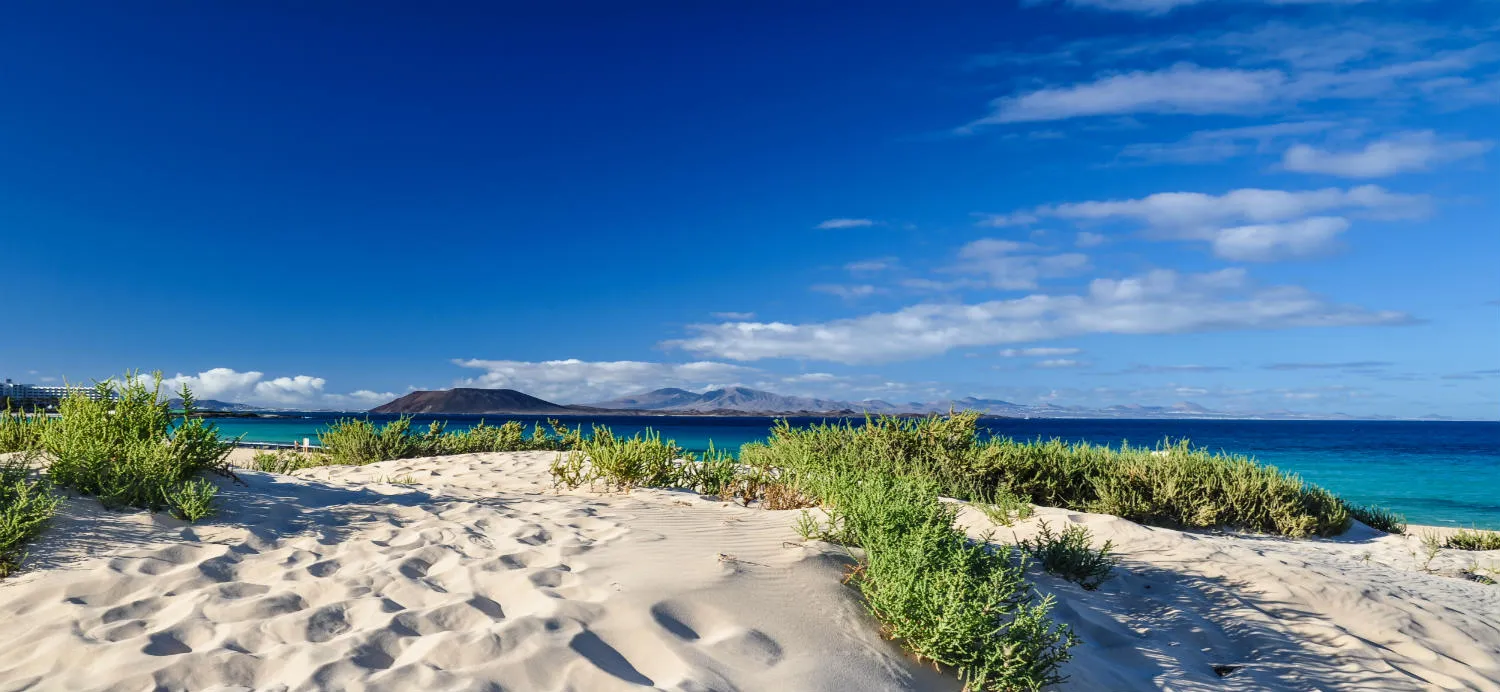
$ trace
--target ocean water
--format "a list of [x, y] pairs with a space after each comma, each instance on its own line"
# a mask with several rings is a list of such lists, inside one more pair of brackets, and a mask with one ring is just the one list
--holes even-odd
[[[1165, 438], [1192, 440], [1193, 444], [1214, 450], [1243, 454], [1294, 473], [1356, 502], [1380, 505], [1404, 513], [1412, 523], [1500, 529], [1500, 422], [1158, 420], [985, 419], [982, 423], [990, 433], [1020, 439], [1055, 438], [1116, 446], [1123, 442], [1151, 446]], [[651, 427], [690, 451], [702, 451], [711, 441], [717, 448], [737, 449], [742, 443], [766, 438], [771, 422], [763, 417], [570, 417], [569, 425], [596, 423], [610, 427], [618, 434], [630, 435]], [[249, 441], [290, 442], [313, 438], [340, 415], [313, 413], [274, 419], [213, 418], [223, 432]], [[446, 420], [450, 429], [467, 428], [482, 419], [478, 416], [415, 416], [414, 424], [424, 427], [432, 420]], [[514, 418], [530, 424], [539, 418], [522, 416], [491, 417], [491, 422]], [[373, 420], [390, 420], [396, 416], [370, 415]], [[823, 419], [791, 419], [795, 425]]]

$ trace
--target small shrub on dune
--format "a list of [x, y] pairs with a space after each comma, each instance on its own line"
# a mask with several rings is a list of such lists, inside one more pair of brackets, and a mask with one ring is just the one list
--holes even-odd
[[559, 456], [551, 468], [555, 484], [567, 487], [577, 487], [586, 482], [602, 481], [609, 490], [627, 491], [637, 487], [683, 487], [685, 483], [683, 466], [677, 462], [688, 454], [672, 440], [663, 441], [658, 433], [649, 429], [629, 438], [616, 437], [607, 427], [595, 426], [592, 436], [580, 442], [578, 449]]
[[936, 483], [919, 477], [858, 472], [814, 481], [837, 516], [827, 529], [803, 529], [863, 547], [863, 561], [851, 578], [888, 637], [899, 641], [917, 656], [952, 668], [968, 690], [1034, 690], [1063, 681], [1057, 669], [1069, 658], [1068, 649], [1078, 641], [1069, 629], [1050, 620], [1051, 598], [1039, 598], [1027, 581], [1013, 547], [971, 541], [953, 525], [956, 509], [938, 499]]
[[1092, 548], [1092, 533], [1086, 527], [1079, 525], [1068, 525], [1059, 533], [1054, 533], [1047, 522], [1041, 521], [1036, 537], [1018, 541], [1018, 546], [1039, 563], [1049, 573], [1079, 584], [1086, 590], [1094, 590], [1110, 577], [1115, 561], [1111, 554], [1113, 543], [1107, 540], [1100, 549]]
[[258, 452], [252, 457], [251, 468], [263, 472], [281, 474], [291, 474], [298, 470], [327, 464], [326, 458], [318, 454], [308, 453], [283, 449], [272, 452]]
[[[96, 385], [97, 399], [77, 394], [64, 398], [59, 407], [60, 418], [45, 428], [42, 444], [51, 460], [47, 473], [54, 483], [100, 499], [104, 505], [114, 508], [134, 507], [157, 511], [173, 507], [172, 499], [206, 471], [233, 477], [226, 460], [235, 443], [218, 437], [218, 430], [201, 419], [188, 417], [173, 425], [173, 415], [160, 391], [161, 377], [156, 373], [153, 385], [147, 385], [142, 377], [128, 376], [118, 383], [111, 380]], [[185, 387], [181, 393], [186, 413], [193, 412], [193, 395]]]
[[1407, 525], [1405, 517], [1398, 513], [1378, 507], [1345, 504], [1350, 515], [1370, 527], [1391, 534], [1402, 535], [1406, 533]]
[[1465, 529], [1461, 529], [1448, 537], [1442, 547], [1469, 551], [1483, 551], [1500, 550], [1500, 533]]
[[59, 501], [46, 482], [31, 478], [29, 460], [25, 458], [0, 459], [0, 578], [6, 577], [17, 569], [25, 556], [25, 546], [41, 533], [56, 511]]

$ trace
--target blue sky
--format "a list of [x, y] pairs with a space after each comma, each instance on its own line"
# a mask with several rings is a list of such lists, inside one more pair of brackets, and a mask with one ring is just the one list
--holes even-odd
[[1500, 297], [1496, 143], [1500, 138], [1500, 6], [1494, 2], [1077, 0], [1028, 3], [689, 3], [406, 6], [363, 4], [34, 4], [13, 9], [0, 31], [6, 76], [0, 128], [0, 262], [8, 281], [0, 374], [20, 380], [89, 380], [132, 368], [163, 371], [206, 396], [289, 406], [364, 407], [416, 387], [505, 386], [576, 403], [659, 386], [751, 385], [785, 393], [906, 401], [971, 396], [1094, 406], [1191, 401], [1216, 409], [1488, 418], [1500, 416]]

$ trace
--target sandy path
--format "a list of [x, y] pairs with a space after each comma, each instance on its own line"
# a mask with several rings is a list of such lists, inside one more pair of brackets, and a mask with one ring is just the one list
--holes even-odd
[[[749, 509], [679, 492], [641, 490], [627, 495], [553, 494], [545, 469], [551, 453], [469, 455], [306, 470], [293, 477], [246, 472], [247, 487], [225, 485], [225, 513], [212, 522], [191, 527], [161, 516], [107, 513], [90, 500], [75, 500], [36, 550], [27, 572], [0, 584], [0, 690], [419, 689], [426, 690], [958, 690], [957, 682], [911, 662], [881, 638], [851, 589], [840, 584], [847, 563], [835, 546], [801, 544], [792, 528], [796, 513]], [[997, 531], [1000, 539], [1029, 535], [1039, 520], [1083, 523], [1118, 545], [1124, 560], [1115, 577], [1093, 593], [1038, 573], [1037, 586], [1061, 599], [1057, 611], [1085, 640], [1066, 669], [1078, 690], [1447, 689], [1500, 690], [1500, 587], [1418, 572], [1414, 565], [1415, 539], [1356, 532], [1336, 540], [1306, 541], [1153, 529], [1111, 517], [1042, 509], [1036, 519]], [[1500, 556], [1447, 551], [1433, 565], [1451, 571], [1467, 559], [1500, 563]], [[965, 509], [961, 518], [975, 535], [996, 528], [976, 510]]]

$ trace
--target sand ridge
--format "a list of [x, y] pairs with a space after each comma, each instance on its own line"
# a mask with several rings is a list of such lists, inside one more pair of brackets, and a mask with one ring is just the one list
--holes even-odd
[[[959, 690], [959, 682], [912, 661], [882, 638], [852, 589], [841, 584], [849, 559], [842, 547], [800, 541], [792, 527], [797, 514], [748, 508], [683, 492], [638, 490], [628, 494], [554, 493], [546, 470], [552, 452], [465, 455], [302, 470], [293, 477], [244, 472], [245, 487], [224, 483], [224, 514], [194, 527], [160, 515], [111, 513], [89, 499], [71, 500], [23, 573], [0, 584], [0, 690], [404, 690]], [[1114, 578], [1093, 592], [1037, 572], [1037, 588], [1058, 597], [1057, 615], [1081, 635], [1063, 690], [1454, 689], [1500, 690], [1500, 588], [1416, 571], [1413, 540], [1360, 529], [1338, 539], [1305, 541], [1146, 527], [1113, 517], [1047, 509], [1013, 527], [997, 527], [972, 507], [959, 516], [972, 536], [993, 530], [1001, 541], [1029, 535], [1040, 521], [1087, 524], [1100, 539], [1114, 539], [1123, 560]], [[1445, 551], [1436, 567], [1500, 557]]]

